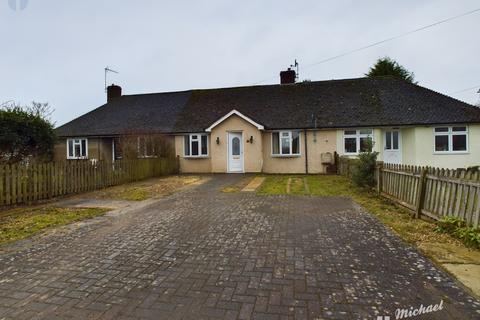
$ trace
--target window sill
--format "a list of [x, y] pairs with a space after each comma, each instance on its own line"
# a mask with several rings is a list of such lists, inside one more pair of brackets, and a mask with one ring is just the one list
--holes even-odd
[[[344, 153], [343, 156], [358, 156], [362, 153], [365, 153], [363, 152], [359, 152], [357, 153]], [[397, 150], [388, 150], [391, 151], [399, 151]], [[375, 150], [372, 151], [375, 152]], [[366, 150], [365, 152], [367, 152]]]
[[467, 151], [460, 151], [454, 152], [456, 151], [438, 151], [440, 152], [435, 152], [432, 154], [437, 155], [466, 155], [471, 153]]
[[301, 154], [297, 154], [285, 155], [277, 155], [271, 154], [271, 157], [274, 158], [297, 158], [301, 157]]
[[207, 155], [205, 156], [185, 156], [182, 158], [187, 159], [207, 159], [211, 157]]
[[87, 160], [90, 158], [86, 157], [67, 157], [67, 160]]

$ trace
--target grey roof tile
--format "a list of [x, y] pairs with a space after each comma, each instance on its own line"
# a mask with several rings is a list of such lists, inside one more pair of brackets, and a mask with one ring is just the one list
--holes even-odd
[[151, 94], [125, 95], [86, 114], [58, 128], [57, 132], [59, 136], [93, 136], [118, 135], [134, 133], [176, 133], [202, 131], [234, 108], [269, 129], [313, 128], [316, 124], [318, 128], [331, 128], [377, 126], [421, 125], [455, 123], [480, 123], [480, 109], [423, 87], [395, 79], [382, 77], [373, 79], [369, 78], [307, 82], [285, 85], [273, 85], [197, 90]]

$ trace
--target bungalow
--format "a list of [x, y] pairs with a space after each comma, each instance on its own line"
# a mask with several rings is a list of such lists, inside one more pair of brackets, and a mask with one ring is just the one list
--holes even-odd
[[130, 137], [137, 157], [156, 156], [154, 137], [160, 134], [179, 158], [181, 172], [254, 172], [277, 173], [325, 173], [334, 153], [354, 157], [370, 146], [379, 153], [379, 159], [389, 163], [437, 166], [447, 168], [467, 167], [480, 164], [480, 109], [426, 88], [389, 77], [318, 81], [296, 83], [294, 70], [281, 71], [281, 84], [146, 94], [122, 95], [120, 86], [113, 85], [108, 88], [106, 104], [56, 129], [60, 140], [55, 153], [56, 160], [89, 158], [113, 162], [122, 157], [121, 140]]

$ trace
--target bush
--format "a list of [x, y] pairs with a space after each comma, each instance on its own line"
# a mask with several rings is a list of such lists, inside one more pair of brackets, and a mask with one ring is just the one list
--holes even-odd
[[466, 227], [466, 225], [465, 221], [453, 216], [446, 216], [437, 222], [437, 224], [436, 231], [440, 233], [448, 233], [452, 234], [454, 233], [456, 229]]
[[[378, 153], [379, 152], [367, 151], [368, 152], [363, 152], [359, 154], [358, 161], [353, 171], [352, 178], [353, 182], [358, 186], [363, 187], [373, 187], [375, 184], [375, 171]], [[368, 149], [370, 150], [373, 148], [369, 147]]]
[[33, 103], [32, 107], [21, 107], [17, 105], [4, 105], [0, 106], [0, 126], [2, 130], [0, 137], [0, 163], [12, 164], [29, 159], [34, 159], [40, 161], [49, 161], [53, 155], [54, 144], [56, 138], [53, 125], [45, 115], [44, 112], [49, 110], [48, 104], [43, 104]]
[[437, 222], [437, 226], [435, 231], [441, 233], [447, 233], [452, 235], [459, 239], [469, 247], [480, 248], [480, 228], [469, 227], [464, 220], [451, 216], [444, 216], [441, 220]]

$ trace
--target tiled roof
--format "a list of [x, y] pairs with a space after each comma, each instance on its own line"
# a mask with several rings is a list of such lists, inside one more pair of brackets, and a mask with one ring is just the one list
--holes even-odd
[[423, 87], [392, 78], [360, 78], [354, 79], [306, 82], [284, 85], [271, 85], [213, 89], [151, 94], [125, 95], [90, 112], [58, 128], [56, 133], [60, 136], [103, 136], [136, 133], [168, 133], [199, 132], [203, 131], [218, 119], [234, 109], [263, 125], [268, 129], [309, 128], [330, 128], [382, 126], [423, 125], [457, 123], [480, 123], [480, 108], [473, 106]]

